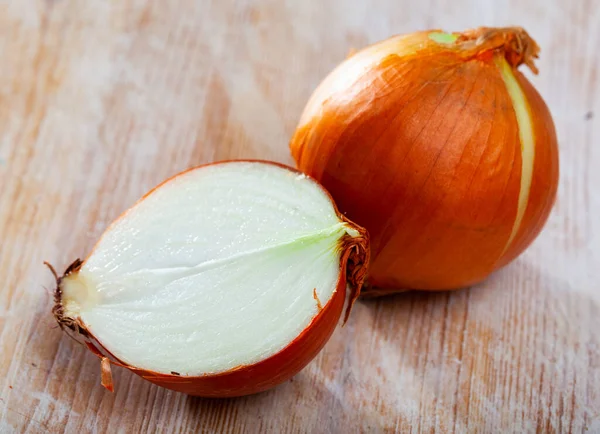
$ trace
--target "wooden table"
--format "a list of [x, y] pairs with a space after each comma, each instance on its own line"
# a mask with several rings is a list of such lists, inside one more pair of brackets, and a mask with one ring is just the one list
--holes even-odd
[[[324, 433], [380, 432], [600, 432], [600, 56], [600, 6], [596, 1], [540, 0], [494, 2], [490, 0], [264, 1], [15, 0], [0, 2], [0, 432], [301, 432]], [[266, 158], [292, 164], [287, 143], [307, 98], [320, 80], [350, 50], [399, 32], [438, 27], [455, 30], [482, 25], [516, 24], [524, 25], [542, 46], [539, 76], [532, 79], [555, 115], [561, 149], [561, 181], [556, 207], [542, 235], [523, 256], [479, 286], [452, 293], [412, 294], [358, 303], [348, 324], [337, 331], [322, 353], [294, 379], [270, 392], [233, 400], [198, 399], [160, 389], [119, 368], [114, 369], [116, 391], [112, 394], [100, 387], [99, 361], [57, 329], [50, 314], [52, 278], [41, 262], [47, 259], [61, 267], [88, 251], [109, 222], [159, 181], [193, 165], [228, 158]]]

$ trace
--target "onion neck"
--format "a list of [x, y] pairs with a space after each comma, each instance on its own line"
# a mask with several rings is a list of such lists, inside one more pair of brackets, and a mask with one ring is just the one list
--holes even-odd
[[458, 42], [464, 44], [465, 48], [478, 52], [503, 50], [505, 58], [510, 65], [515, 68], [523, 64], [527, 65], [536, 75], [539, 71], [535, 65], [534, 60], [538, 57], [540, 49], [538, 45], [532, 37], [521, 27], [490, 28], [486, 27], [479, 28], [465, 31], [458, 37]]
[[538, 57], [540, 49], [538, 45], [532, 37], [521, 27], [506, 27], [500, 28], [480, 27], [459, 33], [444, 33], [436, 31], [429, 34], [429, 38], [439, 43], [447, 45], [453, 45], [463, 51], [465, 57], [480, 56], [486, 53], [502, 51], [506, 60], [512, 67], [516, 68], [523, 64], [527, 65], [536, 75], [538, 71], [534, 61]]

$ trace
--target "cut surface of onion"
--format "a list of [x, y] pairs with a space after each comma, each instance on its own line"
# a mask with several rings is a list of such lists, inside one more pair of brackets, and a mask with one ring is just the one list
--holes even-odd
[[[365, 230], [341, 217], [327, 192], [314, 180], [286, 167], [262, 162], [225, 162], [200, 167], [183, 173], [165, 182], [145, 196], [107, 229], [87, 259], [59, 279], [54, 310], [59, 323], [92, 339], [113, 359], [156, 383], [188, 393], [209, 396], [231, 396], [257, 392], [291, 377], [314, 357], [329, 337], [339, 320], [346, 296], [346, 273], [355, 293], [359, 290], [368, 258]], [[279, 356], [280, 360], [273, 366], [261, 370], [261, 363]]]

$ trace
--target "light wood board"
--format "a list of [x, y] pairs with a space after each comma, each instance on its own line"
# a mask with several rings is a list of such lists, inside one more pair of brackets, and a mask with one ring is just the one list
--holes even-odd
[[[453, 0], [203, 1], [91, 0], [0, 0], [0, 325], [0, 432], [296, 432], [327, 433], [380, 432], [600, 432], [600, 103], [600, 4], [595, 0]], [[115, 394], [101, 388], [98, 359], [59, 331], [50, 315], [52, 276], [41, 264], [46, 259], [62, 268], [87, 253], [107, 225], [146, 191], [170, 175], [194, 165], [229, 158], [265, 158], [292, 164], [287, 144], [307, 98], [321, 79], [351, 50], [397, 33], [430, 28], [456, 30], [483, 25], [523, 25], [541, 44], [540, 75], [531, 79], [553, 111], [560, 141], [561, 175], [559, 195], [553, 214], [541, 236], [524, 255], [480, 286], [452, 293], [410, 294], [357, 304], [347, 326], [340, 328], [319, 356], [294, 379], [267, 393], [234, 400], [205, 400], [162, 390], [119, 368], [114, 368]]]

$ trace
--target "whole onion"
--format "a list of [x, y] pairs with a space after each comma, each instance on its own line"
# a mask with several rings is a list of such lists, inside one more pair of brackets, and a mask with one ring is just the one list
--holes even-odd
[[537, 91], [517, 68], [524, 63], [536, 74], [534, 62], [540, 48], [522, 28], [480, 28], [460, 33], [429, 31], [393, 37], [362, 50], [340, 64], [320, 85], [309, 100], [290, 145], [299, 169], [320, 181], [331, 193], [341, 212], [368, 230], [371, 238], [371, 265], [368, 278], [372, 294], [383, 294], [403, 289], [441, 290], [458, 288], [477, 283], [519, 255], [537, 236], [547, 219], [556, 195], [559, 169], [556, 133], [549, 110]]

